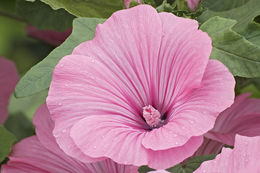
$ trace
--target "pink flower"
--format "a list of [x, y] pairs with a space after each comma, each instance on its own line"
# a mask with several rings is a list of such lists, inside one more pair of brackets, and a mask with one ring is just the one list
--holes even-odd
[[237, 135], [236, 137], [234, 149], [233, 150], [229, 148], [224, 148], [222, 149], [222, 153], [218, 155], [217, 156], [214, 160], [203, 162], [201, 166], [194, 172], [196, 173], [248, 173], [256, 173], [260, 172], [260, 163], [259, 165], [260, 153], [259, 149], [260, 143], [260, 136], [254, 137], [248, 137]]
[[200, 2], [200, 0], [186, 0], [189, 7], [192, 11], [194, 11]]
[[84, 164], [68, 156], [60, 149], [56, 143], [55, 139], [52, 135], [53, 125], [54, 125], [50, 118], [46, 105], [42, 105], [37, 111], [34, 119], [34, 123], [36, 126], [36, 130], [37, 136], [28, 137], [15, 145], [9, 158], [9, 162], [5, 165], [2, 166], [2, 173], [43, 173], [47, 172], [54, 173], [113, 173], [137, 173], [137, 167], [124, 165], [120, 165], [116, 163], [109, 159], [100, 162]]
[[124, 1], [126, 8], [129, 8], [130, 6], [131, 1], [135, 1], [139, 3], [142, 3], [142, 0], [124, 0]]
[[238, 134], [245, 136], [256, 136], [260, 135], [260, 99], [249, 98], [247, 97], [251, 94], [244, 94], [237, 97], [236, 98], [234, 104], [229, 108], [222, 112], [218, 117], [215, 124], [214, 128], [205, 135], [208, 138], [230, 145], [234, 145], [235, 135]]
[[8, 115], [8, 107], [10, 95], [13, 93], [15, 87], [18, 80], [18, 74], [15, 65], [10, 61], [4, 58], [0, 57], [0, 124], [4, 122], [6, 119]]
[[145, 165], [157, 169], [164, 169], [174, 165], [193, 155], [203, 141], [203, 134], [212, 128], [219, 113], [232, 104], [234, 97], [234, 78], [224, 65], [216, 60], [209, 60], [211, 49], [211, 41], [207, 34], [198, 29], [198, 23], [194, 20], [177, 17], [169, 13], [157, 13], [155, 9], [147, 5], [140, 5], [133, 8], [116, 12], [103, 24], [98, 25], [94, 39], [83, 43], [74, 49], [73, 53], [63, 58], [55, 68], [47, 100], [47, 104], [55, 124], [53, 133], [59, 145], [65, 153], [84, 162], [91, 162], [93, 158], [98, 159], [110, 158], [121, 164]]
[[67, 37], [71, 34], [72, 30], [72, 28], [70, 28], [63, 32], [58, 32], [50, 30], [39, 30], [36, 28], [30, 25], [29, 24], [26, 28], [27, 31], [29, 36], [36, 38], [40, 40], [42, 40], [47, 43], [52, 45], [57, 46], [64, 42]]

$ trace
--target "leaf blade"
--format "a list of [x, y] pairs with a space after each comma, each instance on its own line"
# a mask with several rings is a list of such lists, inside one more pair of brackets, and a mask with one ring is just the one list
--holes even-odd
[[8, 155], [11, 151], [11, 147], [13, 143], [14, 143], [16, 139], [14, 135], [8, 131], [1, 125], [0, 126], [0, 162], [2, 162], [7, 155], [8, 157]]
[[55, 49], [43, 60], [29, 70], [21, 79], [18, 83], [15, 89], [15, 97], [23, 97], [32, 95], [48, 88], [50, 84], [52, 77], [52, 73], [56, 65], [61, 58], [72, 53], [73, 49], [78, 45], [83, 42], [91, 39], [94, 37], [96, 25], [105, 21], [104, 19], [90, 18], [78, 18], [73, 21], [73, 30], [71, 35], [67, 39], [64, 43]]

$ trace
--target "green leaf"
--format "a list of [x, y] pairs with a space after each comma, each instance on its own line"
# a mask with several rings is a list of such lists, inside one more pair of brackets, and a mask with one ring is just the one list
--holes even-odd
[[89, 18], [78, 18], [73, 21], [73, 29], [72, 33], [63, 44], [58, 47], [51, 52], [46, 58], [36, 65], [29, 70], [21, 79], [16, 87], [15, 92], [15, 97], [23, 97], [28, 96], [49, 88], [50, 83], [52, 78], [52, 74], [55, 66], [61, 58], [72, 53], [72, 51], [76, 46], [85, 41], [90, 40], [94, 37], [96, 25], [105, 21], [105, 19]]
[[215, 159], [216, 155], [214, 154], [210, 155], [206, 155], [194, 157], [188, 160], [186, 164], [185, 163], [185, 167], [186, 173], [192, 172], [196, 170], [202, 163], [202, 162]]
[[16, 7], [16, 12], [18, 16], [24, 19], [30, 24], [36, 27], [41, 30], [48, 30], [63, 31], [71, 27], [74, 16], [71, 15], [64, 10], [65, 9], [54, 10], [50, 7], [44, 3], [43, 3], [38, 0], [34, 2], [30, 2], [23, 0], [17, 0]]
[[123, 1], [121, 0], [76, 0], [78, 1], [72, 0], [40, 0], [43, 2], [49, 5], [54, 9], [58, 9], [62, 8], [69, 12], [70, 13], [78, 17], [90, 17], [105, 18], [109, 17], [112, 13], [123, 8], [124, 6]]
[[232, 30], [233, 26], [237, 23], [235, 20], [227, 19], [219, 17], [213, 17], [204, 23], [201, 27], [202, 30], [208, 33], [212, 40], [213, 49], [210, 57], [213, 59], [217, 59], [227, 66], [234, 76], [246, 77], [250, 78], [255, 77], [260, 77], [260, 47], [253, 44], [247, 40], [241, 35]]
[[154, 169], [150, 168], [147, 166], [142, 166], [138, 168], [138, 172], [141, 173], [146, 173], [150, 171], [154, 171]]
[[15, 0], [1, 0], [0, 3], [0, 15], [1, 13], [1, 12], [10, 13], [14, 13], [15, 9]]
[[[188, 160], [185, 164], [179, 164], [165, 170], [172, 173], [191, 173], [197, 169], [204, 161], [212, 160], [217, 156], [214, 154], [210, 155], [206, 155], [193, 157]], [[150, 168], [147, 166], [142, 166], [138, 168], [139, 173], [146, 173], [150, 171], [152, 171], [155, 169]], [[185, 166], [182, 166], [183, 165]]]
[[10, 153], [12, 145], [15, 141], [16, 139], [14, 135], [8, 131], [1, 125], [0, 126], [0, 162], [2, 162], [5, 158]]
[[30, 136], [32, 136], [34, 133], [34, 126], [33, 126], [31, 121], [21, 112], [14, 114], [8, 116], [8, 118], [4, 125], [5, 125], [6, 129], [7, 129], [15, 135], [18, 141]]
[[258, 98], [260, 98], [260, 91], [257, 87], [256, 85], [252, 84], [249, 85], [241, 89], [240, 92], [241, 94], [250, 92], [252, 94], [251, 97]]
[[202, 5], [208, 9], [199, 17], [199, 21], [202, 23], [206, 21], [210, 18], [216, 16], [218, 16], [222, 17], [236, 20], [237, 22], [233, 29], [237, 32], [239, 33], [243, 32], [250, 22], [252, 22], [254, 18], [260, 14], [260, 1], [258, 0], [202, 0]]
[[[241, 33], [246, 39], [254, 44], [258, 45], [260, 48], [260, 24], [254, 21], [250, 22], [246, 29]], [[259, 17], [260, 19], [260, 16]]]
[[230, 10], [234, 8], [237, 8], [241, 6], [246, 4], [246, 3], [250, 1], [250, 0], [221, 0], [215, 1], [217, 0], [204, 0], [200, 3], [205, 7], [206, 7], [211, 10], [214, 11], [225, 11]]
[[40, 106], [41, 105], [46, 102], [46, 98], [48, 94], [48, 90], [44, 90], [40, 92], [31, 96], [26, 97], [22, 98], [17, 98], [12, 95], [10, 99], [9, 105], [8, 110], [9, 108], [9, 114], [23, 114], [31, 122], [33, 118], [35, 112]]
[[183, 167], [181, 164], [179, 164], [171, 168], [170, 168], [166, 170], [172, 173], [191, 173], [195, 171], [204, 161], [213, 160], [216, 156], [214, 153], [213, 155], [209, 155], [197, 156], [189, 159]]

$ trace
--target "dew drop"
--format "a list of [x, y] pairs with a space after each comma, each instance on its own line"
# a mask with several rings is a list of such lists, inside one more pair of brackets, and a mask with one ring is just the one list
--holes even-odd
[[65, 133], [66, 131], [66, 129], [63, 129], [62, 132]]
[[92, 148], [96, 149], [98, 147], [95, 146]]
[[61, 104], [63, 103], [58, 103], [59, 106], [63, 105]]
[[63, 67], [64, 65], [65, 64], [60, 64], [60, 67]]

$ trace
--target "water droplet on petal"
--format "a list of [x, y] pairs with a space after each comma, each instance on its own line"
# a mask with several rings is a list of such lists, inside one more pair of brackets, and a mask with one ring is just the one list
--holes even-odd
[[59, 106], [63, 105], [61, 104], [63, 103], [58, 103]]
[[66, 129], [63, 129], [62, 132], [65, 133], [66, 131]]

